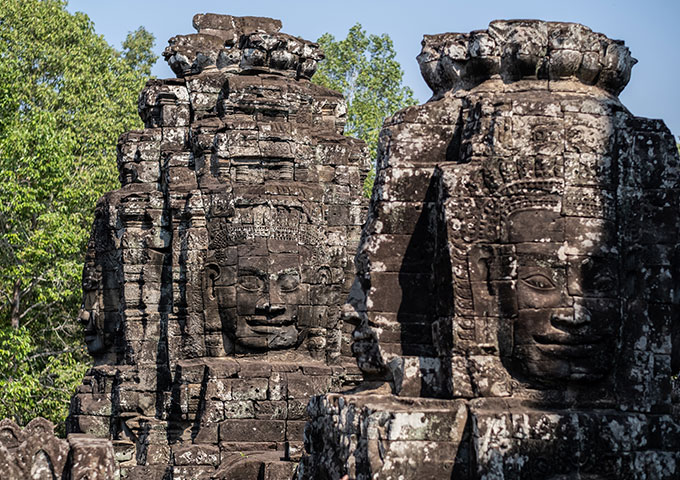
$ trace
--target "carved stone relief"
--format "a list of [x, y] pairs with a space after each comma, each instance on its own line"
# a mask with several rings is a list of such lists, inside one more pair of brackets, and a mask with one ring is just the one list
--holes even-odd
[[318, 45], [280, 32], [280, 20], [201, 13], [194, 18], [197, 34], [172, 37], [163, 55], [179, 78], [150, 81], [140, 95], [139, 108], [146, 129], [123, 134], [118, 145], [118, 164], [122, 188], [103, 197], [98, 206], [83, 277], [84, 301], [80, 316], [95, 364], [72, 401], [69, 430], [112, 439], [120, 461], [121, 478], [246, 478], [250, 475], [291, 476], [301, 452], [306, 403], [310, 396], [357, 384], [362, 377], [349, 351], [352, 326], [345, 324], [339, 313], [353, 277], [352, 262], [368, 202], [361, 191], [371, 165], [364, 143], [342, 135], [346, 110], [342, 95], [309, 82], [322, 55]]
[[70, 434], [67, 439], [59, 439], [54, 432], [54, 425], [46, 419], [38, 417], [32, 420], [23, 428], [8, 419], [0, 420], [0, 470], [3, 479], [12, 480], [36, 479], [47, 480], [60, 480], [64, 478], [102, 480], [113, 478], [116, 468], [113, 449], [110, 441], [81, 434]]
[[[381, 133], [376, 184], [356, 261], [357, 276], [349, 298], [349, 320], [356, 324], [353, 349], [367, 380], [362, 393], [322, 395], [313, 399], [299, 478], [446, 478], [475, 479], [592, 478], [674, 478], [677, 474], [679, 421], [670, 383], [678, 368], [672, 333], [678, 312], [679, 159], [674, 139], [662, 122], [635, 117], [616, 98], [628, 81], [634, 61], [624, 44], [575, 24], [521, 20], [492, 22], [487, 31], [426, 35], [418, 63], [435, 96], [424, 105], [408, 108], [387, 119]], [[442, 430], [440, 411], [446, 411], [453, 428]], [[405, 404], [414, 418], [401, 420]], [[654, 440], [663, 429], [664, 441]]]

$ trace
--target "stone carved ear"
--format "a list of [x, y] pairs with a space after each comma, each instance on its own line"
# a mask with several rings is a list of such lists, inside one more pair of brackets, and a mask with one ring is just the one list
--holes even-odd
[[206, 330], [211, 331], [221, 331], [221, 322], [219, 313], [218, 294], [217, 282], [221, 274], [220, 266], [211, 263], [204, 266], [203, 279], [203, 292], [205, 292], [203, 296], [203, 304]]
[[514, 247], [510, 245], [501, 245], [480, 244], [471, 246], [468, 255], [468, 268], [475, 316], [495, 316], [512, 314], [516, 311], [514, 289], [515, 262]]
[[493, 287], [492, 276], [492, 265], [494, 258], [494, 249], [489, 245], [474, 245], [470, 250], [468, 256], [468, 267], [473, 304], [475, 316], [487, 316], [491, 314], [497, 314], [498, 308], [498, 304]]
[[470, 275], [470, 279], [472, 283], [482, 282], [487, 283], [490, 279], [490, 271], [489, 267], [494, 255], [493, 249], [491, 245], [478, 244], [472, 246], [468, 254], [468, 266]]
[[216, 298], [215, 289], [216, 284], [220, 277], [221, 273], [220, 267], [215, 264], [208, 264], [205, 268], [205, 276], [206, 282], [207, 292], [211, 300]]

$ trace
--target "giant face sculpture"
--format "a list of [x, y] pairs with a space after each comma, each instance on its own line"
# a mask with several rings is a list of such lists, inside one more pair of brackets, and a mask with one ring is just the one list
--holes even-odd
[[101, 298], [100, 294], [101, 278], [101, 274], [91, 262], [86, 262], [83, 273], [82, 290], [83, 288], [83, 302], [79, 311], [78, 318], [84, 329], [84, 338], [90, 355], [95, 356], [104, 350], [104, 346], [103, 329], [101, 311]]
[[509, 242], [513, 246], [516, 279], [512, 284], [514, 291], [506, 293], [515, 297], [509, 304], [515, 306], [514, 318], [512, 358], [528, 376], [544, 381], [569, 380], [576, 381], [600, 379], [611, 371], [616, 357], [617, 336], [620, 326], [620, 303], [618, 291], [618, 258], [607, 245], [598, 244], [602, 222], [576, 217], [563, 217], [559, 212], [538, 209], [515, 212], [510, 217], [508, 223]]
[[477, 314], [486, 318], [498, 316], [500, 353], [510, 371], [539, 385], [565, 381], [578, 382], [599, 380], [612, 373], [617, 357], [622, 315], [620, 284], [621, 265], [616, 225], [605, 208], [589, 205], [589, 211], [574, 215], [570, 214], [584, 206], [562, 192], [561, 181], [554, 182], [551, 193], [546, 193], [540, 183], [528, 182], [521, 184], [521, 195], [500, 195], [490, 202], [482, 238], [497, 238], [496, 242], [478, 244], [471, 249], [469, 257], [473, 297]]
[[96, 364], [114, 361], [116, 357], [115, 346], [120, 326], [120, 276], [116, 261], [118, 257], [111, 231], [112, 222], [108, 214], [109, 210], [109, 200], [105, 197], [97, 206], [92, 234], [86, 252], [82, 279], [83, 301], [78, 315], [78, 319], [84, 330], [84, 338], [89, 352], [93, 357]]
[[332, 262], [322, 228], [312, 224], [307, 208], [299, 203], [280, 198], [264, 198], [235, 205], [234, 216], [212, 220], [209, 226], [211, 242], [205, 273], [207, 304], [214, 306], [206, 312], [208, 324], [218, 321], [223, 334], [226, 352], [244, 353], [298, 348], [304, 343], [308, 349], [320, 351], [324, 348], [329, 306], [339, 294], [342, 284], [341, 270], [331, 268]]

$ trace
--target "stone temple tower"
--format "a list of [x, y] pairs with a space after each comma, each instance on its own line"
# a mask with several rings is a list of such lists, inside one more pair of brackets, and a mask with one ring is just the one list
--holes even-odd
[[360, 393], [320, 395], [312, 399], [299, 478], [368, 478], [539, 479], [679, 478], [680, 474], [680, 419], [671, 381], [680, 369], [679, 321], [680, 287], [680, 161], [672, 135], [661, 121], [635, 117], [617, 99], [629, 79], [634, 61], [624, 44], [577, 24], [525, 20], [493, 21], [486, 30], [425, 36], [418, 59], [423, 76], [435, 95], [425, 104], [400, 111], [386, 121], [382, 131], [375, 188], [356, 260], [357, 276], [349, 298], [350, 320], [356, 324], [353, 349], [366, 380]]
[[347, 107], [340, 94], [309, 82], [322, 55], [316, 44], [280, 32], [281, 21], [265, 18], [206, 14], [193, 17], [197, 34], [174, 36], [163, 54], [178, 78], [150, 81], [140, 95], [139, 111], [146, 128], [122, 135], [117, 154], [122, 188], [104, 196], [98, 204], [83, 277], [84, 301], [80, 317], [86, 329], [85, 340], [96, 363], [72, 400], [68, 430], [112, 439], [123, 479], [259, 478], [291, 478], [301, 452], [308, 397], [357, 384], [363, 378], [350, 352], [351, 325], [345, 325], [340, 313], [354, 276], [353, 259], [368, 203], [361, 192], [371, 163], [363, 142], [342, 135]]

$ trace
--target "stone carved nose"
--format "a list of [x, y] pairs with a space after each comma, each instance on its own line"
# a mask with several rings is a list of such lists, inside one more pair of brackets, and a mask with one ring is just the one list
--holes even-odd
[[269, 283], [269, 287], [268, 291], [269, 295], [269, 302], [273, 305], [277, 306], [285, 303], [284, 299], [286, 295], [281, 289], [279, 282], [275, 279], [271, 279]]
[[591, 320], [591, 315], [588, 309], [576, 303], [570, 310], [557, 312], [551, 316], [551, 321], [555, 327], [570, 328], [578, 328], [590, 324]]
[[97, 317], [97, 312], [83, 308], [81, 308], [79, 312], [78, 319], [85, 329], [86, 331], [90, 331], [94, 330], [95, 326], [95, 321]]
[[286, 309], [284, 305], [277, 304], [273, 306], [269, 301], [258, 304], [256, 307], [256, 313], [261, 313], [259, 314], [265, 313], [271, 315], [279, 315], [285, 313]]
[[78, 319], [83, 327], [86, 334], [88, 334], [96, 331], [96, 324], [97, 312], [87, 309], [81, 308], [78, 315]]

